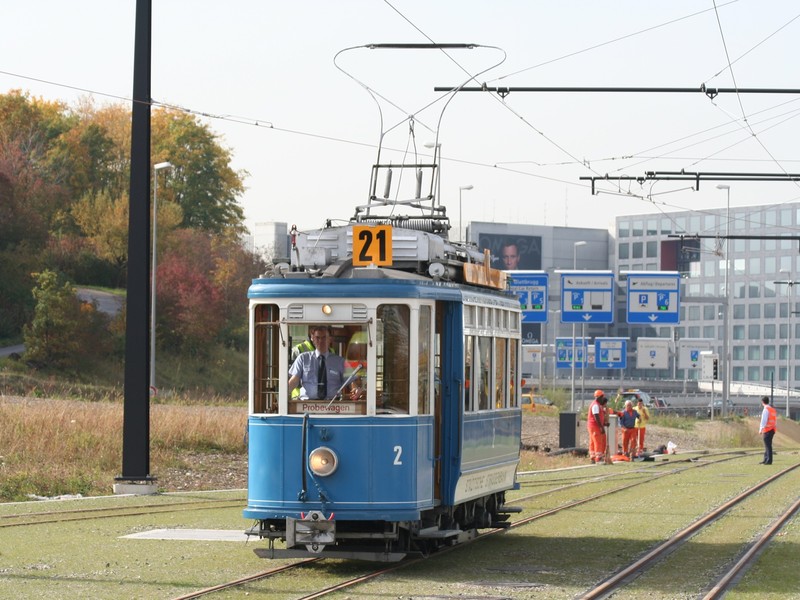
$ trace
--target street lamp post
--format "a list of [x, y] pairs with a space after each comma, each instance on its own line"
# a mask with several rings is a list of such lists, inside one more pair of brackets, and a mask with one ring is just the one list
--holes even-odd
[[[791, 279], [787, 280], [774, 281], [775, 284], [787, 285], [787, 291], [786, 297], [787, 301], [787, 335], [786, 362], [787, 370], [786, 393], [786, 402], [785, 415], [788, 419], [790, 413], [789, 409], [790, 393], [792, 376], [791, 375], [791, 348], [792, 333], [791, 329], [792, 325], [792, 314], [794, 314], [792, 309], [790, 296], [794, 286], [797, 281]], [[787, 272], [782, 269], [781, 272]]]
[[730, 259], [730, 242], [729, 238], [730, 228], [730, 186], [726, 184], [718, 184], [717, 189], [725, 190], [727, 194], [724, 261], [725, 259], [724, 282], [724, 291], [725, 301], [723, 319], [723, 357], [724, 361], [723, 366], [722, 397], [722, 416], [726, 418], [728, 410], [731, 369], [730, 334], [731, 307], [729, 283]]
[[[554, 309], [548, 309], [548, 317], [544, 324], [544, 332], [545, 348], [544, 352], [546, 352], [550, 337], [549, 326], [550, 314], [554, 315], [554, 319], [557, 314], [561, 313], [560, 309], [552, 310]], [[555, 352], [554, 350], [553, 358], [552, 388], [555, 388], [556, 382], [556, 359]], [[559, 331], [558, 321], [554, 320], [555, 326], [552, 337], [553, 339], [553, 348], [555, 349], [555, 344], [558, 337]]]
[[[571, 365], [571, 412], [575, 412], [575, 360], [577, 356], [576, 345], [576, 329], [574, 321], [572, 327]], [[578, 241], [573, 243], [573, 270], [577, 270], [577, 247], [584, 246], [588, 243], [585, 241]]]
[[462, 196], [462, 192], [466, 190], [472, 190], [474, 186], [472, 184], [468, 185], [459, 187], [459, 241], [466, 241], [465, 236], [462, 232]]
[[155, 393], [156, 387], [155, 373], [156, 341], [156, 278], [157, 256], [157, 205], [158, 171], [174, 167], [170, 162], [162, 162], [154, 165], [153, 170], [153, 215], [152, 246], [151, 287], [150, 326], [150, 390], [151, 394]]

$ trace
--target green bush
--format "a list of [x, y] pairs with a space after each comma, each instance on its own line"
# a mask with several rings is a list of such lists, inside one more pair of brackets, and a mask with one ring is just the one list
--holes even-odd
[[28, 362], [44, 367], [71, 370], [77, 369], [84, 363], [94, 357], [105, 355], [109, 351], [111, 339], [106, 329], [107, 323], [105, 317], [97, 311], [94, 305], [84, 303], [77, 299], [75, 287], [62, 275], [53, 271], [46, 270], [36, 276], [36, 286], [32, 292], [36, 302], [33, 318], [23, 331], [26, 348], [25, 357]]

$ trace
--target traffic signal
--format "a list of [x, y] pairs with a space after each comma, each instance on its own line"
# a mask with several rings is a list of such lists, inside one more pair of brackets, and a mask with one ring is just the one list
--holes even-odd
[[701, 379], [706, 381], [711, 380], [719, 380], [719, 355], [708, 351], [700, 351], [701, 367]]

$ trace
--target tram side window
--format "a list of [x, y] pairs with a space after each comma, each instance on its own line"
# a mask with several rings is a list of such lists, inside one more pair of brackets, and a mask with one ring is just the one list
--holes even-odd
[[276, 305], [262, 304], [255, 307], [253, 348], [254, 356], [254, 388], [253, 409], [254, 413], [266, 413], [277, 412], [278, 408], [279, 369], [279, 350], [280, 346], [279, 323], [279, 310]]
[[505, 338], [495, 338], [495, 408], [504, 408], [506, 405], [506, 400], [508, 385], [508, 378], [506, 374], [506, 351], [508, 340]]
[[409, 414], [409, 408], [410, 311], [407, 305], [388, 304], [377, 307], [377, 346], [376, 401], [378, 413], [384, 411]]
[[517, 384], [517, 359], [518, 341], [512, 338], [509, 342], [509, 377], [510, 397], [509, 406], [514, 407], [518, 406], [518, 394], [520, 393]]
[[472, 384], [473, 380], [472, 364], [474, 337], [472, 336], [465, 336], [464, 341], [464, 411], [467, 412], [473, 410], [472, 406], [471, 397]]
[[442, 394], [442, 336], [444, 309], [442, 308], [441, 303], [437, 303], [436, 307], [435, 316], [434, 349], [434, 397], [436, 402], [440, 401]]
[[431, 342], [430, 344], [432, 327], [431, 309], [428, 305], [420, 307], [418, 337], [418, 415], [430, 414], [430, 395], [431, 391], [430, 370], [432, 355]]
[[478, 394], [478, 410], [489, 410], [491, 399], [493, 395], [491, 389], [491, 366], [492, 338], [486, 337], [478, 337], [478, 362], [474, 371], [476, 376], [475, 388]]

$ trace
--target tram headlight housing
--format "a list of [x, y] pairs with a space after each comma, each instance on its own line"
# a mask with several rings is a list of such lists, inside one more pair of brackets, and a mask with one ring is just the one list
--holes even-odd
[[319, 447], [312, 451], [309, 456], [308, 463], [310, 469], [315, 475], [323, 477], [328, 476], [335, 472], [338, 466], [338, 458], [335, 452], [329, 448], [325, 447]]

